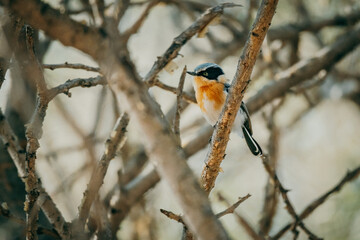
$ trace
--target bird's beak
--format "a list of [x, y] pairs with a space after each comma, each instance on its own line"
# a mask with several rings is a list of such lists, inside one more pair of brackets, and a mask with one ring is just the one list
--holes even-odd
[[196, 74], [195, 72], [187, 71], [187, 73], [193, 76], [197, 75]]

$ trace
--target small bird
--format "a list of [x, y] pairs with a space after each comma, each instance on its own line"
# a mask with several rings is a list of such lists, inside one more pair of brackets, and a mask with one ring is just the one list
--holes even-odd
[[[205, 63], [196, 67], [193, 72], [189, 71], [186, 72], [194, 77], [193, 83], [197, 102], [207, 122], [214, 126], [215, 126], [222, 111], [230, 86], [225, 76], [223, 71], [219, 65], [212, 63]], [[244, 137], [250, 150], [255, 156], [262, 155], [262, 150], [260, 146], [252, 136], [252, 128], [248, 110], [243, 101], [242, 103], [234, 123], [233, 128], [240, 136]]]

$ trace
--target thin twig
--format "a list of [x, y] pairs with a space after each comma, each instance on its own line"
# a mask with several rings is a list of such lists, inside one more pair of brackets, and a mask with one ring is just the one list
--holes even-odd
[[159, 2], [159, 0], [154, 0], [150, 1], [146, 7], [146, 8], [135, 23], [128, 29], [123, 33], [122, 34], [122, 40], [126, 42], [130, 37], [132, 35], [136, 33], [140, 28], [143, 24], [149, 14], [151, 9], [156, 6]]
[[360, 27], [347, 32], [338, 38], [336, 42], [319, 50], [312, 58], [302, 60], [285, 70], [279, 73], [275, 77], [276, 80], [266, 85], [247, 101], [248, 112], [253, 113], [259, 110], [260, 108], [274, 99], [285, 95], [288, 89], [314, 76], [324, 69], [327, 70], [334, 66], [337, 63], [360, 44], [358, 40], [360, 36]]
[[[269, 175], [268, 178], [265, 190], [265, 195], [264, 204], [262, 210], [262, 216], [259, 222], [260, 227], [259, 233], [263, 236], [267, 236], [270, 230], [273, 223], [273, 219], [275, 215], [277, 210], [278, 200], [278, 190], [274, 184], [274, 183]], [[269, 164], [272, 169], [276, 169], [278, 159], [279, 151], [279, 129], [275, 121], [275, 116], [277, 112], [283, 104], [285, 102], [284, 97], [277, 105], [272, 108], [267, 124], [267, 126], [270, 132], [269, 143], [268, 142], [269, 150], [269, 160], [270, 160]]]
[[61, 93], [63, 93], [71, 97], [71, 93], [68, 91], [72, 88], [80, 86], [81, 87], [86, 88], [99, 85], [105, 85], [107, 84], [106, 79], [102, 76], [96, 76], [98, 77], [88, 78], [78, 78], [70, 80], [68, 80], [64, 83], [53, 88], [49, 90], [49, 97], [48, 95], [49, 100], [51, 100], [57, 95]]
[[[346, 175], [340, 180], [338, 184], [337, 184], [327, 192], [315, 200], [306, 207], [299, 215], [299, 219], [302, 220], [306, 218], [318, 207], [322, 204], [333, 194], [341, 191], [345, 184], [350, 182], [359, 177], [360, 173], [360, 166], [359, 166], [351, 171], [348, 171]], [[273, 239], [278, 239], [290, 229], [295, 223], [294, 221], [293, 223], [289, 223], [282, 228], [279, 232], [274, 235], [275, 236], [270, 238]]]
[[177, 95], [176, 102], [176, 108], [174, 121], [173, 128], [175, 135], [178, 136], [179, 141], [179, 145], [181, 145], [180, 136], [180, 120], [181, 106], [183, 90], [186, 74], [187, 69], [186, 66], [185, 66], [182, 72], [179, 82], [176, 95]]
[[[23, 219], [12, 214], [9, 209], [8, 210], [7, 204], [2, 203], [1, 205], [0, 203], [0, 216], [2, 216], [14, 222], [25, 226], [26, 225], [26, 221]], [[40, 226], [39, 226], [37, 230], [37, 233], [38, 235], [43, 234], [48, 236], [52, 238], [50, 239], [61, 239], [61, 238], [56, 231]]]
[[188, 28], [178, 36], [174, 39], [171, 45], [165, 52], [162, 56], [158, 58], [146, 76], [144, 80], [150, 85], [152, 85], [154, 80], [155, 80], [158, 73], [171, 61], [178, 56], [178, 54], [182, 46], [197, 33], [204, 29], [212, 20], [219, 16], [223, 13], [224, 8], [239, 6], [239, 5], [231, 3], [224, 3], [217, 6], [210, 8], [203, 14]]
[[[155, 79], [150, 87], [152, 86], [156, 86], [166, 91], [172, 92], [172, 93], [176, 94], [177, 92], [177, 88], [169, 86], [163, 83], [157, 79]], [[182, 97], [187, 101], [191, 103], [196, 103], [196, 99], [194, 94], [186, 93], [188, 92], [183, 92]]]
[[100, 68], [96, 67], [93, 67], [82, 64], [77, 64], [65, 62], [66, 63], [60, 64], [43, 64], [43, 68], [53, 70], [64, 68], [77, 69], [78, 69], [95, 72], [100, 72]]
[[[233, 204], [231, 205], [226, 209], [216, 214], [216, 218], [220, 218], [228, 214], [232, 214], [241, 203], [248, 199], [252, 195], [248, 194], [247, 195], [243, 197], [239, 197], [239, 200]], [[163, 210], [165, 209], [160, 209], [160, 212], [167, 216], [169, 218], [185, 225], [185, 224], [181, 216], [173, 213], [171, 211]], [[220, 194], [218, 195], [221, 201], [225, 201], [225, 199]]]
[[311, 21], [308, 20], [300, 23], [293, 23], [280, 26], [276, 26], [269, 31], [269, 37], [271, 40], [278, 39], [290, 39], [296, 37], [303, 31], [317, 32], [318, 31], [325, 27], [332, 26], [347, 26], [352, 25], [356, 23], [360, 20], [360, 10], [358, 9], [351, 12], [347, 13], [343, 15], [337, 15], [329, 17], [325, 19], [311, 19]]
[[[217, 217], [219, 218], [227, 214], [234, 213], [234, 212], [239, 205], [250, 197], [252, 196], [249, 194], [247, 194], [247, 195], [243, 197], [239, 197], [239, 200], [232, 205], [228, 207], [228, 208], [223, 211], [216, 214]], [[225, 198], [219, 193], [218, 192], [218, 196], [220, 200], [221, 201], [225, 201]]]
[[173, 213], [173, 212], [162, 209], [160, 209], [161, 214], [162, 213], [169, 218], [178, 222], [184, 225], [185, 225], [185, 224], [181, 216]]
[[274, 169], [269, 165], [269, 161], [268, 156], [264, 154], [264, 155], [260, 156], [261, 159], [266, 170], [273, 181], [276, 188], [278, 188], [286, 206], [286, 209], [290, 215], [291, 215], [294, 220], [294, 225], [292, 226], [292, 230], [296, 236], [298, 233], [296, 229], [297, 225], [301, 227], [304, 231], [306, 233], [313, 239], [320, 239], [306, 227], [302, 220], [298, 215], [295, 210], [295, 209], [290, 200], [287, 194], [288, 190], [284, 188], [277, 175]]
[[[111, 216], [111, 223], [113, 224], [113, 228], [117, 229], [121, 221], [126, 217], [134, 203], [138, 202], [141, 197], [150, 189], [154, 187], [160, 180], [160, 177], [154, 168], [150, 173], [145, 174], [145, 175], [135, 179], [126, 185], [122, 187], [122, 193], [120, 196], [111, 206], [110, 212]], [[202, 149], [208, 144], [208, 140], [211, 135], [211, 131], [208, 131], [213, 128], [210, 126], [206, 126], [199, 131], [195, 138], [190, 141], [185, 145], [184, 150], [185, 154], [187, 158], [191, 156], [197, 152]]]
[[105, 177], [110, 160], [114, 158], [117, 150], [125, 138], [125, 134], [127, 125], [129, 121], [128, 115], [125, 112], [118, 121], [115, 126], [109, 138], [106, 142], [106, 146], [105, 151], [93, 172], [86, 190], [84, 193], [84, 196], [79, 207], [79, 219], [78, 217], [80, 232], [83, 229], [87, 218], [89, 214], [90, 208], [103, 182], [104, 177]]
[[[257, 234], [253, 227], [250, 224], [245, 218], [236, 212], [234, 211], [233, 213], [237, 220], [244, 229], [249, 236], [254, 240], [263, 240], [263, 238]], [[232, 207], [228, 200], [223, 197], [223, 196], [219, 194], [219, 200], [223, 202], [230, 208]], [[249, 193], [248, 195], [243, 198], [250, 196]], [[240, 198], [239, 201], [241, 200]]]

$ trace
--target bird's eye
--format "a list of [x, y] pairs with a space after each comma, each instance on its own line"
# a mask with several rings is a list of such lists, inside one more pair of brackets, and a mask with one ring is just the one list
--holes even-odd
[[203, 76], [207, 77], [208, 76], [208, 72], [204, 72], [203, 75]]

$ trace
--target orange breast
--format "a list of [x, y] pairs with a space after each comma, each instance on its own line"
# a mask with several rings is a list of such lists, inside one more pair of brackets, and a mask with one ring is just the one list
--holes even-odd
[[[201, 77], [196, 76], [198, 77], [194, 77], [194, 79], [196, 86], [197, 90], [196, 91], [196, 98], [199, 105], [199, 106], [204, 113], [207, 113], [207, 111], [211, 111], [215, 110], [218, 111], [222, 109], [224, 103], [226, 98], [226, 94], [224, 92], [224, 85], [221, 83], [214, 81], [205, 80]], [[208, 101], [212, 103], [212, 108], [214, 109], [205, 109], [204, 102], [204, 101]]]

